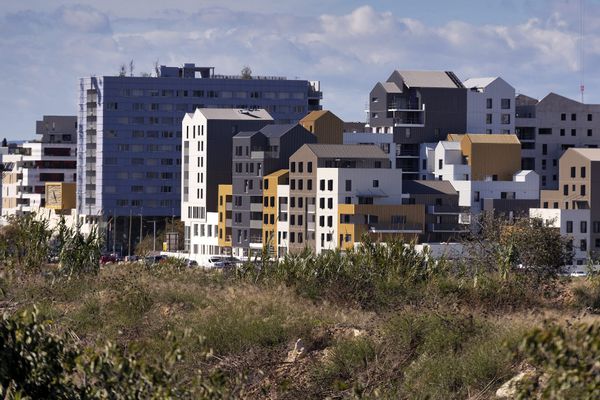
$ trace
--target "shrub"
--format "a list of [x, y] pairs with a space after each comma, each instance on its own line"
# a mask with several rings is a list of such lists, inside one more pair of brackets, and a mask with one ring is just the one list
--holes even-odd
[[13, 268], [20, 272], [29, 272], [39, 270], [47, 261], [50, 251], [50, 240], [53, 232], [49, 229], [49, 221], [43, 217], [38, 217], [36, 213], [28, 213], [21, 215], [14, 215], [8, 216], [8, 225], [2, 228], [0, 232], [0, 263]]

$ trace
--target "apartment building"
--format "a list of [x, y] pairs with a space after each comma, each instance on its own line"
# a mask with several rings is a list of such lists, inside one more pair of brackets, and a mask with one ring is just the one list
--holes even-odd
[[390, 161], [390, 165], [394, 166], [396, 161], [396, 147], [393, 139], [394, 137], [393, 133], [375, 133], [362, 131], [360, 132], [343, 132], [343, 144], [375, 145], [377, 145], [387, 156]]
[[535, 171], [540, 175], [541, 189], [557, 189], [559, 185], [559, 169], [558, 162], [564, 152], [569, 148], [594, 148], [600, 146], [600, 104], [585, 104], [559, 95], [551, 93], [539, 101], [528, 96], [520, 95], [516, 97], [516, 115], [515, 130], [522, 144], [522, 168]]
[[198, 67], [192, 63], [180, 67], [160, 66], [159, 77], [101, 76], [79, 79], [77, 184], [78, 212], [98, 216], [106, 219], [108, 215], [128, 216], [132, 213], [155, 217], [180, 215], [181, 197], [181, 152], [182, 138], [181, 121], [185, 114], [194, 112], [197, 108], [226, 109], [265, 109], [277, 121], [283, 123], [295, 123], [311, 111], [320, 109], [322, 95], [318, 81], [294, 80], [283, 77], [255, 76], [228, 76], [215, 74], [213, 67]]
[[258, 130], [241, 132], [233, 137], [232, 183], [233, 195], [232, 246], [236, 256], [247, 257], [253, 253], [261, 253], [263, 244], [263, 177], [275, 171], [287, 168], [290, 156], [304, 144], [317, 142], [317, 137], [299, 124], [279, 124], [265, 126]]
[[515, 133], [515, 89], [503, 79], [499, 77], [485, 77], [481, 78], [471, 78], [464, 81], [463, 84], [467, 90], [467, 115], [466, 132], [471, 133], [502, 134], [506, 134]]
[[184, 116], [181, 129], [183, 133], [182, 145], [183, 161], [180, 172], [182, 176], [180, 192], [182, 195], [181, 199], [182, 219], [185, 225], [185, 248], [190, 252], [190, 256], [200, 262], [211, 255], [218, 243], [218, 203], [219, 185], [232, 183], [232, 155], [233, 137], [242, 131], [256, 131], [273, 122], [272, 118], [266, 110], [220, 109], [197, 109], [194, 113], [189, 113]]
[[289, 177], [289, 173], [288, 169], [281, 169], [265, 176], [263, 182], [263, 200], [263, 242], [266, 246], [271, 256], [281, 257], [285, 255], [288, 245], [287, 236], [289, 227], [288, 222], [288, 217]]
[[[567, 225], [565, 233], [573, 235], [578, 234], [585, 234], [590, 236], [574, 242], [574, 249], [592, 255], [595, 259], [600, 253], [600, 209], [592, 199], [600, 192], [600, 187], [597, 182], [600, 175], [600, 149], [580, 148], [572, 148], [566, 150], [560, 159], [559, 166], [559, 188], [555, 190], [542, 190], [540, 197], [540, 206], [546, 214], [548, 209], [555, 209], [554, 213], [560, 213], [560, 220], [565, 219]], [[578, 213], [564, 211], [562, 210], [579, 211], [583, 211]]]
[[317, 142], [323, 144], [343, 144], [344, 123], [342, 120], [329, 110], [321, 110], [319, 111], [313, 111], [299, 121], [299, 124], [317, 137]]
[[459, 194], [459, 205], [465, 209], [462, 222], [469, 222], [468, 214], [475, 215], [482, 211], [493, 210], [510, 214], [526, 213], [530, 207], [535, 207], [539, 198], [539, 176], [533, 171], [521, 170], [520, 159], [521, 151], [519, 139], [514, 135], [499, 134], [495, 135], [477, 134], [454, 135], [450, 134], [447, 141], [440, 141], [437, 145], [433, 154], [434, 161], [427, 164], [432, 166], [432, 173], [436, 179], [449, 181]]
[[73, 116], [44, 116], [42, 120], [36, 122], [36, 139], [10, 148], [2, 157], [2, 217], [6, 218], [9, 215], [17, 215], [34, 211], [46, 205], [46, 182], [76, 182], [76, 129], [77, 119]]
[[420, 144], [442, 140], [450, 133], [465, 133], [467, 126], [467, 90], [455, 74], [449, 71], [403, 71], [395, 70], [385, 82], [378, 82], [370, 92], [367, 127], [374, 133], [392, 133], [394, 138], [396, 159], [395, 167], [402, 170], [404, 179], [419, 179], [419, 166]]

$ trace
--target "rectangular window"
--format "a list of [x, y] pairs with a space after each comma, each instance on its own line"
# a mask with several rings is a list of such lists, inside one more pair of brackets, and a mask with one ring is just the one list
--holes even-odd
[[560, 136], [565, 136], [565, 130], [566, 129], [562, 128], [560, 130]]
[[321, 191], [325, 191], [325, 181], [326, 180], [322, 179], [320, 181], [320, 189]]
[[295, 162], [291, 162], [290, 165], [290, 172], [295, 173], [296, 171], [296, 164]]
[[580, 194], [581, 196], [585, 196], [586, 194], [586, 187], [585, 185], [581, 185], [580, 190]]
[[333, 180], [328, 180], [328, 189], [329, 191], [333, 191]]
[[576, 167], [572, 167], [571, 166], [570, 171], [571, 178], [575, 178], [576, 176]]
[[566, 221], [566, 233], [572, 233], [573, 231], [573, 221]]
[[504, 124], [510, 124], [510, 114], [502, 114], [501, 117], [501, 123]]
[[576, 129], [571, 129], [571, 136], [576, 136]]
[[345, 183], [345, 190], [347, 191], [351, 191], [352, 189], [352, 181], [350, 180], [346, 180]]
[[486, 124], [492, 124], [492, 114], [486, 114]]
[[576, 121], [576, 115], [577, 114], [573, 113], [571, 115], [571, 121]]
[[580, 242], [580, 250], [583, 251], [587, 251], [587, 240], [585, 239], [581, 239]]
[[373, 186], [374, 188], [378, 188], [379, 186], [379, 181], [377, 180], [373, 180]]
[[583, 233], [587, 233], [587, 221], [581, 221], [580, 224], [580, 232]]
[[563, 195], [567, 196], [568, 194], [568, 185], [564, 185], [563, 188]]
[[566, 121], [566, 113], [561, 113], [561, 119], [562, 121]]
[[538, 128], [538, 134], [541, 135], [551, 135], [552, 133], [552, 128]]
[[501, 99], [501, 108], [504, 109], [510, 109], [511, 107], [511, 99], [509, 98], [505, 98]]
[[592, 129], [587, 129], [587, 136], [590, 137], [592, 136]]
[[581, 178], [585, 178], [586, 176], [586, 167], [582, 167], [581, 166], [580, 171]]
[[313, 172], [312, 167], [312, 162], [307, 162], [307, 171], [308, 173], [312, 173]]
[[487, 109], [491, 109], [493, 105], [492, 98], [487, 98], [486, 101], [486, 107]]

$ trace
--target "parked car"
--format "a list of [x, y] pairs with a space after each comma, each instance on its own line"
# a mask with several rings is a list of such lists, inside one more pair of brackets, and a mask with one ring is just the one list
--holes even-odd
[[186, 259], [185, 262], [186, 266], [191, 267], [197, 267], [198, 265], [197, 261], [189, 259]]
[[219, 268], [226, 267], [227, 265], [226, 261], [221, 257], [215, 256], [209, 258], [206, 264], [207, 267], [212, 268]]
[[587, 273], [584, 271], [573, 271], [575, 272], [571, 272], [570, 275], [572, 277], [583, 277], [587, 276]]

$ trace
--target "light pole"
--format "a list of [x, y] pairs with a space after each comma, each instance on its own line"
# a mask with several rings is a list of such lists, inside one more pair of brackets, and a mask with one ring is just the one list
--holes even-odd
[[143, 218], [143, 207], [141, 207], [140, 210], [140, 226], [139, 243], [141, 244], [143, 238], [142, 237]]
[[153, 224], [153, 252], [156, 252], [156, 220], [151, 220], [153, 221], [146, 221], [148, 222], [152, 222]]

